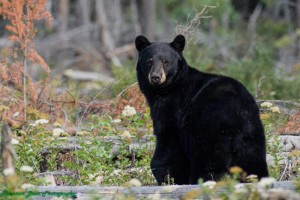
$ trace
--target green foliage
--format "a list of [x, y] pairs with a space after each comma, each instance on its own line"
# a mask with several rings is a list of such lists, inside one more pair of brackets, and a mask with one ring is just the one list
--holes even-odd
[[[204, 14], [207, 16], [212, 16], [218, 20], [216, 21], [222, 21], [223, 18], [225, 13], [229, 15], [229, 21], [235, 20], [237, 18], [237, 14], [236, 13], [233, 9], [231, 5], [229, 0], [203, 0], [205, 1], [191, 0], [184, 1], [176, 0], [169, 0], [162, 2], [171, 16], [172, 17], [178, 22], [181, 23], [186, 23], [186, 21], [192, 19], [196, 13], [201, 11], [206, 5], [216, 7], [214, 8], [209, 10], [209, 13]], [[204, 21], [204, 26], [208, 27], [208, 21]]]
[[129, 62], [131, 63], [128, 63], [128, 67], [126, 66], [122, 68], [118, 67], [113, 67], [112, 70], [113, 74], [117, 81], [111, 88], [112, 92], [112, 95], [115, 96], [121, 92], [122, 90], [135, 82], [136, 82], [136, 78], [135, 65], [133, 62]]

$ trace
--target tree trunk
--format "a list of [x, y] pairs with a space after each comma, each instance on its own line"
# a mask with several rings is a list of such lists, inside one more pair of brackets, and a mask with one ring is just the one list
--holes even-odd
[[154, 38], [154, 27], [156, 8], [156, 0], [137, 0], [139, 18], [141, 26], [142, 32], [145, 36], [151, 40], [155, 39]]
[[62, 32], [66, 30], [68, 26], [69, 14], [69, 10], [70, 4], [69, 0], [61, 0], [59, 1], [58, 2], [58, 12], [59, 24], [58, 28], [60, 32]]
[[[101, 39], [100, 40], [107, 52], [113, 52], [113, 51], [115, 48], [115, 44], [110, 31], [109, 26], [107, 15], [106, 11], [107, 11], [105, 7], [104, 0], [96, 0], [96, 5], [97, 23], [98, 24], [100, 31], [99, 31]], [[115, 66], [121, 66], [121, 64], [118, 58], [116, 57], [111, 57], [112, 61]]]
[[90, 24], [91, 8], [91, 1], [81, 0], [79, 0], [78, 5], [79, 5], [78, 14], [81, 15], [82, 24], [85, 25], [86, 25]]
[[120, 38], [121, 31], [122, 19], [123, 19], [122, 14], [121, 4], [120, 0], [111, 0], [111, 8], [113, 15], [113, 20], [112, 24], [113, 24], [112, 30], [114, 38], [115, 43], [117, 44]]
[[134, 28], [135, 34], [136, 35], [142, 34], [140, 22], [139, 24], [138, 9], [138, 8], [136, 0], [130, 0], [131, 6], [132, 19]]

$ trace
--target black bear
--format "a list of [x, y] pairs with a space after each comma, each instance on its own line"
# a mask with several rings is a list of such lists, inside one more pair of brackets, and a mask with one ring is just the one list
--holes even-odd
[[193, 68], [188, 65], [182, 53], [185, 46], [185, 36], [179, 35], [170, 43], [155, 42], [151, 43], [142, 35], [136, 37], [135, 44], [139, 54], [136, 68], [139, 87], [145, 96], [150, 108], [156, 142], [155, 152], [151, 162], [151, 169], [159, 185], [165, 182], [168, 175], [173, 179], [175, 184], [196, 184], [199, 178], [205, 180], [218, 180], [228, 173], [230, 167], [239, 166], [248, 174], [256, 174], [259, 178], [268, 176], [266, 160], [266, 151], [264, 130], [259, 115], [259, 109], [253, 97], [241, 83], [231, 78], [219, 75], [204, 73]]

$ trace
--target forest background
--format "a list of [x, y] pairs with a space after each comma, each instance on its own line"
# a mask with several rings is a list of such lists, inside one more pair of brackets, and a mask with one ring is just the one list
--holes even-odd
[[[134, 44], [135, 37], [140, 34], [144, 35], [152, 41], [171, 41], [178, 34], [186, 35], [187, 43], [184, 55], [190, 65], [204, 72], [221, 74], [235, 78], [244, 84], [260, 103], [269, 100], [280, 110], [270, 106], [261, 109], [267, 133], [280, 133], [299, 134], [300, 130], [299, 120], [300, 50], [300, 0], [189, 0], [185, 1], [175, 0], [59, 0], [20, 0], [19, 3], [0, 0], [0, 57], [1, 61], [0, 86], [0, 120], [8, 123], [13, 128], [13, 136], [18, 142], [16, 149], [19, 159], [16, 163], [16, 170], [22, 174], [20, 167], [26, 165], [34, 167], [35, 176], [24, 173], [25, 181], [34, 184], [40, 184], [45, 182], [43, 173], [52, 171], [50, 179], [54, 185], [89, 184], [97, 180], [99, 184], [119, 185], [127, 181], [132, 177], [139, 177], [145, 185], [155, 184], [149, 168], [153, 148], [143, 148], [139, 153], [128, 156], [128, 148], [136, 140], [144, 141], [152, 131], [151, 122], [147, 105], [137, 86], [135, 70], [137, 55]], [[290, 179], [298, 174], [293, 170], [282, 178], [284, 167], [278, 163], [285, 159], [277, 156], [271, 174], [278, 179]], [[126, 139], [126, 145], [110, 151], [112, 147], [100, 140], [99, 137], [114, 137], [119, 136]], [[268, 152], [276, 154], [283, 149], [278, 146], [275, 150], [270, 147]], [[128, 165], [135, 169], [140, 171], [128, 171]], [[77, 164], [83, 162], [83, 168]]]

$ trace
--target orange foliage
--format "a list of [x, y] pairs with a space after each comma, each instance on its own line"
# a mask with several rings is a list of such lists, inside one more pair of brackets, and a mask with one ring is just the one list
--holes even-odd
[[112, 109], [115, 115], [116, 114], [121, 114], [123, 110], [126, 105], [129, 105], [133, 107], [138, 111], [136, 112], [140, 112], [144, 113], [146, 111], [147, 105], [145, 97], [144, 97], [139, 88], [138, 84], [135, 84], [130, 86], [127, 89], [117, 96], [114, 109], [113, 107]]
[[297, 113], [290, 116], [289, 121], [284, 128], [282, 128], [281, 132], [288, 133], [300, 133], [300, 112]]
[[[12, 82], [19, 91], [23, 88], [23, 82], [22, 77], [25, 76], [28, 83], [28, 93], [30, 94], [31, 100], [35, 103], [38, 99], [37, 89], [39, 83], [34, 83], [30, 75], [26, 72], [24, 72], [24, 60], [29, 61], [33, 64], [37, 64], [44, 69], [47, 77], [48, 77], [50, 70], [49, 66], [45, 63], [44, 59], [36, 52], [34, 45], [33, 40], [36, 34], [35, 23], [36, 20], [46, 20], [46, 25], [50, 26], [52, 19], [50, 13], [45, 10], [46, 0], [19, 0], [15, 1], [7, 0], [0, 0], [0, 15], [11, 23], [5, 27], [10, 33], [9, 40], [14, 43], [17, 48], [13, 49], [4, 61], [0, 63], [0, 79], [5, 81]], [[49, 80], [46, 78], [46, 82]]]
[[[24, 84], [23, 76], [24, 78], [25, 76], [27, 84], [24, 86], [27, 88], [26, 95], [28, 92], [30, 99], [28, 103], [23, 102], [25, 107], [33, 103], [33, 104], [37, 103], [38, 99], [41, 95], [37, 93], [44, 90], [40, 90], [41, 82], [34, 82], [29, 74], [24, 70], [27, 63], [32, 64], [38, 64], [45, 72], [47, 78], [43, 81], [45, 86], [48, 81], [48, 76], [51, 70], [42, 57], [36, 52], [33, 40], [36, 34], [35, 23], [38, 20], [45, 20], [47, 26], [50, 26], [52, 19], [51, 14], [45, 10], [46, 0], [19, 0], [15, 1], [9, 0], [0, 0], [0, 15], [10, 23], [5, 28], [10, 32], [9, 39], [13, 44], [14, 48], [3, 52], [0, 64], [0, 80], [2, 80], [4, 85], [12, 84], [17, 91], [23, 92]], [[17, 105], [14, 105], [11, 111], [22, 113], [21, 102]], [[12, 95], [10, 94], [5, 94], [0, 90], [2, 98], [6, 95]]]

